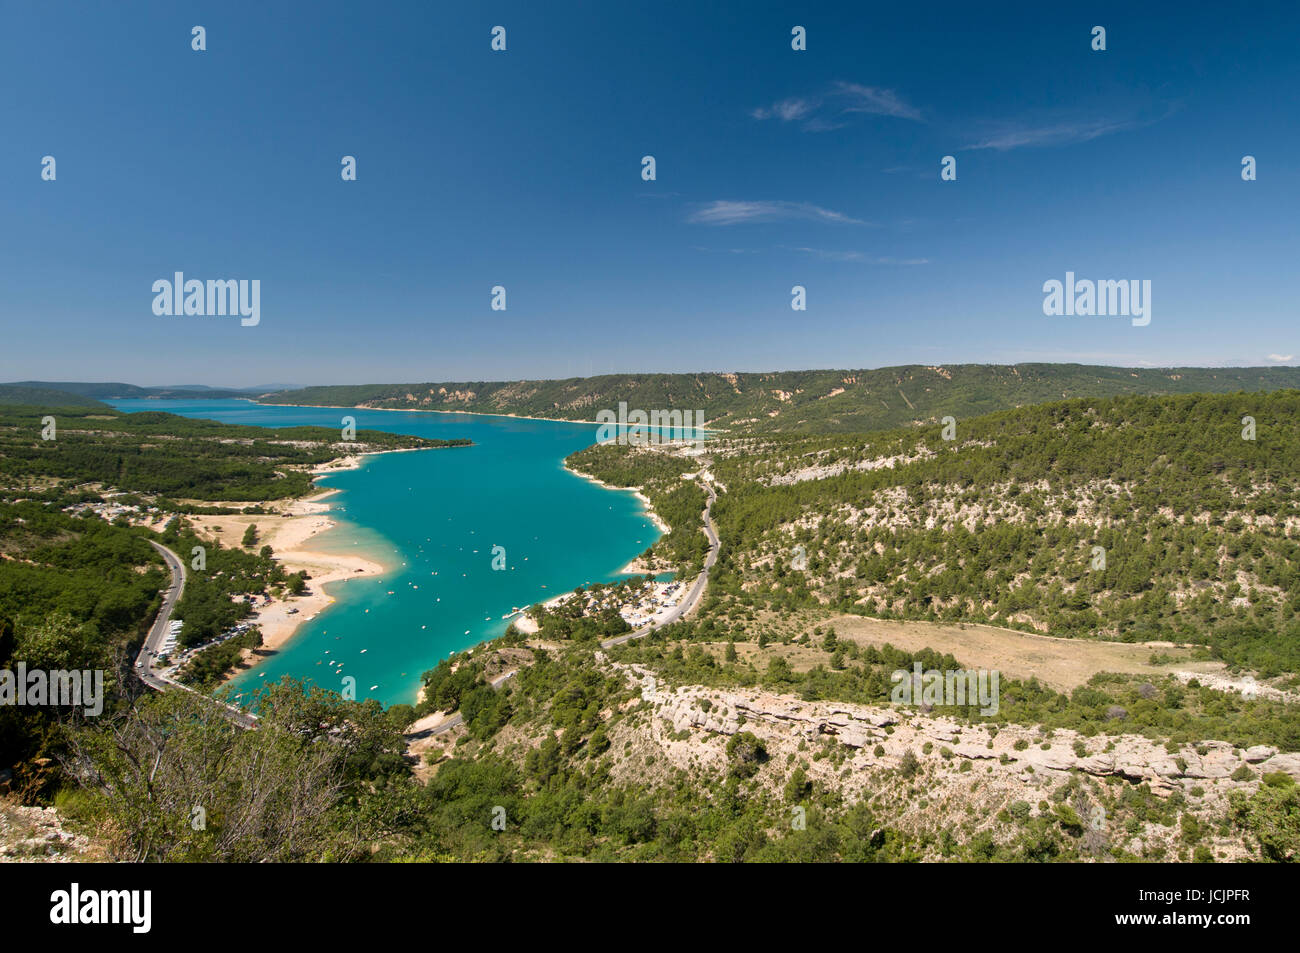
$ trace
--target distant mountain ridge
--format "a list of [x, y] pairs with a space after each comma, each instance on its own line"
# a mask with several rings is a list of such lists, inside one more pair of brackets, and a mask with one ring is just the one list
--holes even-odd
[[712, 427], [751, 432], [862, 432], [933, 421], [947, 415], [962, 418], [1062, 399], [1137, 394], [1155, 396], [1300, 388], [1300, 367], [1192, 368], [1149, 368], [1033, 363], [1012, 365], [909, 365], [876, 369], [674, 374], [621, 374], [554, 380], [317, 386], [265, 394], [255, 399], [267, 403], [475, 412], [592, 421], [601, 409], [617, 410], [620, 401], [641, 410], [703, 410]]
[[87, 396], [38, 386], [0, 384], [0, 404], [13, 404], [52, 407], [76, 407], [80, 408], [99, 407], [108, 410], [108, 405]]
[[173, 398], [196, 397], [215, 399], [250, 396], [258, 391], [211, 387], [204, 385], [186, 385], [155, 387], [145, 387], [119, 382], [79, 382], [19, 381], [1, 385], [7, 388], [23, 388], [65, 393], [100, 400], [143, 398]]

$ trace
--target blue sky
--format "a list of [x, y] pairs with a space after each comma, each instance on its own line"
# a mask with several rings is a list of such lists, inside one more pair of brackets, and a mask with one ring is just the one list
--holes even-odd
[[[248, 385], [553, 377], [631, 371], [752, 370], [971, 362], [1068, 361], [1133, 365], [1296, 363], [1300, 356], [1296, 314], [1300, 85], [1295, 4], [1254, 4], [1244, 16], [1169, 4], [906, 4], [618, 3], [363, 4], [165, 3], [48, 3], [0, 7], [0, 377]], [[1152, 281], [1152, 323], [1138, 328], [1122, 317], [1044, 316], [1042, 283], [1070, 271], [1082, 277]], [[261, 320], [153, 315], [151, 284], [179, 270], [188, 277], [260, 279]], [[957, 157], [957, 181], [939, 181], [941, 156]], [[340, 180], [341, 156], [357, 157], [358, 181]], [[1241, 157], [1257, 157], [1258, 181], [1241, 181]], [[790, 310], [793, 285], [807, 287], [808, 311]], [[490, 310], [492, 286], [506, 286], [508, 310]], [[791, 51], [793, 25], [807, 27], [808, 50]], [[656, 156], [658, 181], [641, 181], [644, 154]], [[193, 25], [207, 28], [207, 51], [190, 50]], [[507, 52], [492, 52], [490, 30], [506, 27]], [[1107, 51], [1089, 48], [1096, 24], [1107, 28]], [[44, 155], [56, 157], [57, 181], [41, 181]]]

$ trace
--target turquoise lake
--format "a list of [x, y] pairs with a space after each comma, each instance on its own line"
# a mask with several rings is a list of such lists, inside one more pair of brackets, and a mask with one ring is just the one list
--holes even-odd
[[[582, 585], [624, 578], [621, 569], [660, 537], [634, 493], [603, 488], [564, 469], [563, 458], [595, 442], [597, 425], [457, 414], [262, 405], [240, 400], [120, 400], [109, 402], [122, 411], [161, 411], [231, 423], [269, 427], [316, 425], [340, 429], [343, 415], [355, 417], [357, 427], [441, 439], [470, 438], [472, 447], [367, 456], [361, 468], [320, 477], [318, 485], [342, 491], [327, 499], [336, 527], [311, 539], [306, 548], [358, 554], [391, 568], [381, 576], [359, 577], [325, 586], [336, 601], [310, 621], [305, 621], [285, 647], [228, 683], [235, 692], [254, 693], [262, 684], [290, 674], [341, 691], [341, 677], [330, 675], [330, 660], [344, 663], [343, 676], [355, 676], [357, 699], [372, 697], [386, 705], [415, 700], [421, 674], [447, 655], [505, 633], [511, 609], [543, 601]], [[505, 547], [507, 570], [492, 570], [492, 549]]]

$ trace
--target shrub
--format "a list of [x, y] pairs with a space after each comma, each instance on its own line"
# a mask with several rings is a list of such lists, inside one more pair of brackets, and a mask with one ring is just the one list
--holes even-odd
[[762, 742], [750, 732], [746, 731], [734, 735], [727, 744], [726, 752], [732, 764], [731, 769], [732, 774], [741, 779], [747, 779], [757, 773], [762, 764], [768, 760], [768, 755]]

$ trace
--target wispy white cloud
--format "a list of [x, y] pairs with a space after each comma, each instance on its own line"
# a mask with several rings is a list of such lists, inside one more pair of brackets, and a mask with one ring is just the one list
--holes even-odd
[[840, 262], [857, 262], [876, 265], [921, 265], [930, 263], [928, 258], [899, 258], [891, 256], [874, 256], [858, 251], [845, 251], [827, 250], [805, 247], [798, 247], [793, 250], [813, 255], [824, 260]]
[[837, 81], [823, 95], [808, 97], [789, 97], [750, 111], [752, 117], [759, 120], [778, 119], [784, 122], [800, 122], [804, 131], [819, 132], [840, 128], [847, 124], [846, 117], [863, 114], [887, 116], [923, 122], [921, 111], [906, 102], [895, 90]]
[[802, 118], [818, 107], [818, 101], [791, 97], [779, 101], [768, 107], [755, 108], [750, 114], [757, 119], [779, 118], [783, 121], [792, 121]]
[[813, 117], [804, 123], [802, 128], [806, 131], [813, 132], [825, 132], [845, 127], [848, 123], [844, 121], [840, 121], [818, 117]]
[[993, 124], [977, 135], [963, 148], [967, 150], [988, 150], [1004, 151], [1026, 147], [1049, 147], [1088, 142], [1105, 136], [1141, 128], [1159, 120], [1130, 118], [1120, 119], [1104, 118], [1100, 119], [1065, 119], [1053, 121], [1012, 121]]
[[1089, 141], [1107, 135], [1133, 128], [1133, 122], [1100, 121], [1073, 123], [1063, 123], [1047, 126], [1022, 126], [1006, 128], [967, 145], [968, 150], [989, 149], [1003, 151], [1023, 147], [1062, 145]]
[[869, 87], [854, 83], [836, 82], [835, 89], [839, 96], [843, 97], [843, 111], [849, 113], [861, 113], [892, 116], [921, 122], [922, 117], [920, 111], [908, 104], [893, 90], [874, 87]]
[[826, 223], [864, 225], [868, 223], [842, 213], [811, 204], [781, 201], [735, 201], [719, 200], [707, 204], [697, 209], [688, 216], [687, 221], [693, 223], [719, 226], [792, 220], [808, 220]]
[[940, 167], [938, 161], [925, 165], [916, 164], [908, 165], [896, 165], [883, 168], [879, 171], [885, 175], [905, 175], [912, 178], [923, 179], [932, 179], [937, 175]]
[[1290, 362], [1294, 360], [1294, 355], [1269, 354], [1268, 359], [1273, 362], [1284, 363]]

